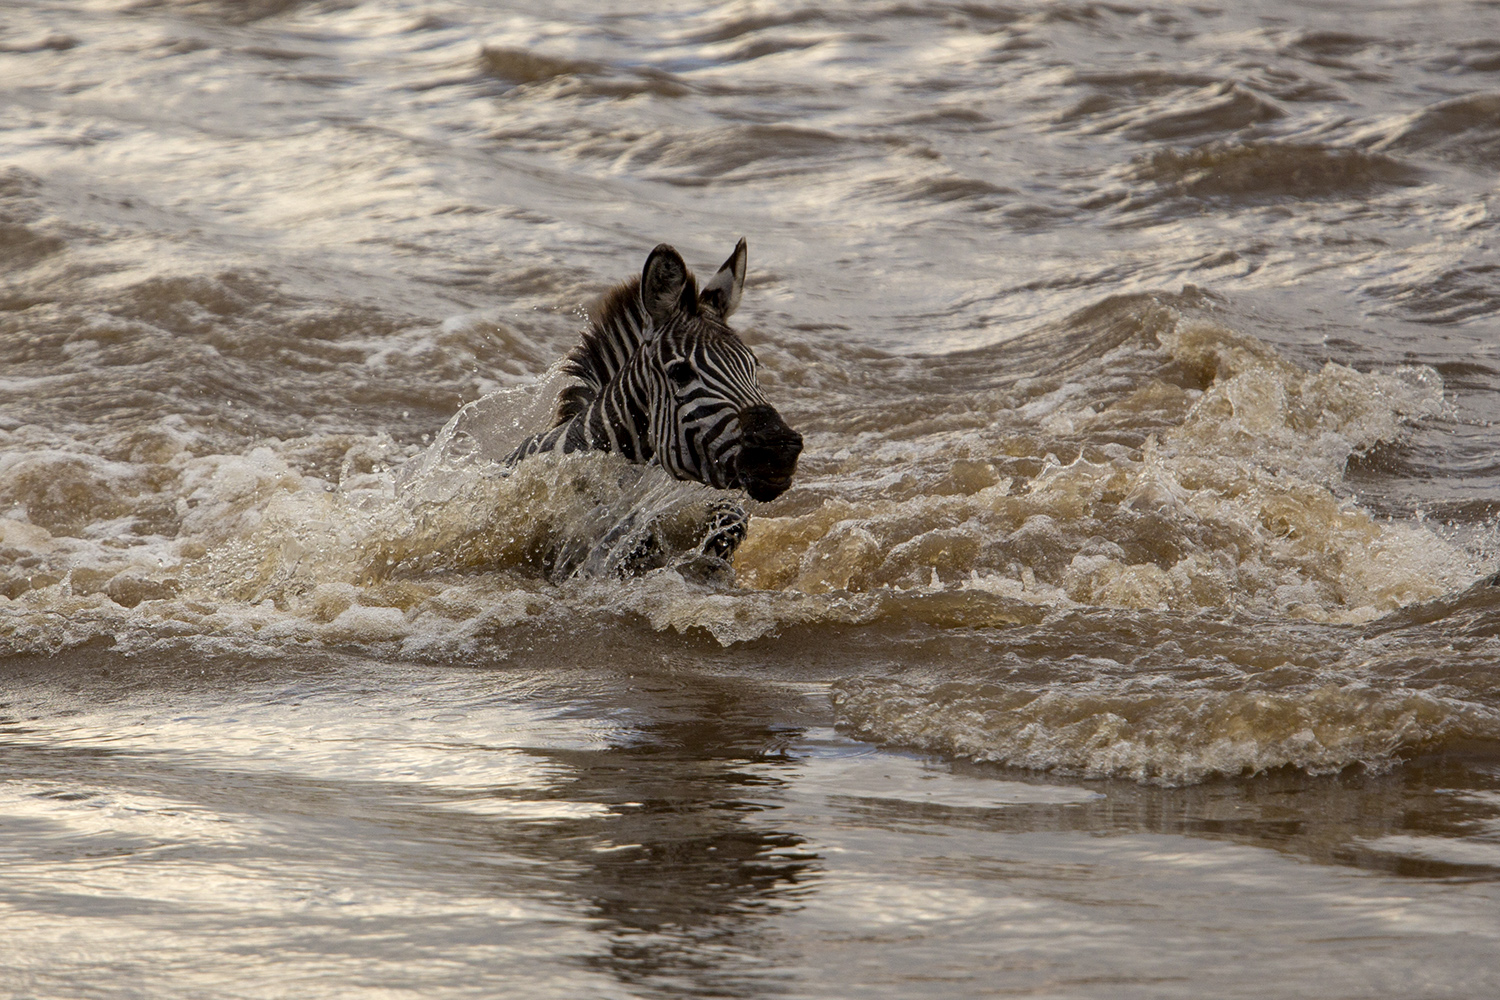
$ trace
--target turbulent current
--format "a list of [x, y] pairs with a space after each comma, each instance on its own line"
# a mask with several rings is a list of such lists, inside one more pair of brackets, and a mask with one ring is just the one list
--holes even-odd
[[[29, 0], [0, 7], [0, 921], [0, 993], [22, 997], [1459, 997], [1500, 993], [1500, 268], [1500, 8], [1493, 3], [967, 3], [491, 4], [468, 0]], [[688, 539], [723, 493], [603, 454], [503, 459], [552, 416], [566, 354], [604, 293], [668, 241], [706, 278], [743, 235], [751, 262], [735, 326], [759, 359], [764, 393], [806, 442], [791, 490], [751, 512], [731, 573], [703, 573]], [[648, 529], [665, 541], [668, 565], [634, 577], [621, 568]]]

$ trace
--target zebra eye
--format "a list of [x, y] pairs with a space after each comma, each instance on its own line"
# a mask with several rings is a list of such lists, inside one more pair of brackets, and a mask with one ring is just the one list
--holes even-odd
[[671, 363], [666, 367], [666, 374], [676, 387], [685, 388], [693, 381], [695, 374], [693, 367], [687, 361], [679, 360]]

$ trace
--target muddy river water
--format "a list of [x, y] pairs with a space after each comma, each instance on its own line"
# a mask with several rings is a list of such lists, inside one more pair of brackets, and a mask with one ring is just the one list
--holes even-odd
[[[487, 3], [457, 0], [11, 0], [0, 16], [0, 993], [19, 998], [1110, 998], [1484, 998], [1500, 992], [1500, 359], [1500, 7], [1493, 2], [977, 2]], [[806, 441], [794, 487], [752, 513], [731, 579], [664, 568], [630, 580], [563, 551], [595, 552], [623, 517], [697, 511], [716, 494], [601, 455], [531, 460], [507, 475], [493, 459], [546, 416], [589, 308], [665, 241], [706, 277], [745, 236], [750, 270], [735, 325], [759, 358], [764, 392]]]

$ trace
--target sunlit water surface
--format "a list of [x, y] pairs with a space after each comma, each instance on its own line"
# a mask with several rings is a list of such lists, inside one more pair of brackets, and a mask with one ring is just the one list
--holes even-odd
[[[0, 9], [0, 994], [30, 998], [372, 997], [1485, 997], [1500, 994], [1500, 476], [1500, 257], [1494, 248], [1500, 154], [1500, 8], [1491, 3], [969, 4], [492, 5], [454, 0], [35, 0]], [[753, 515], [730, 581], [681, 563], [624, 581], [615, 573], [632, 525], [692, 523], [716, 495], [598, 455], [530, 462], [506, 476], [496, 460], [547, 416], [587, 308], [664, 240], [708, 273], [745, 236], [751, 271], [736, 324], [761, 361], [765, 392], [807, 440], [794, 488]]]

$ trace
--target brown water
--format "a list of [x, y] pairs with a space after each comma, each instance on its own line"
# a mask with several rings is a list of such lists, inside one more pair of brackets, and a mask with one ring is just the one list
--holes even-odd
[[[1500, 989], [1500, 509], [1499, 6], [1493, 3], [906, 4], [512, 5], [404, 0], [38, 0], [0, 8], [0, 995], [30, 998], [513, 997], [1493, 997]], [[632, 517], [691, 518], [714, 493], [595, 455], [530, 463], [506, 477], [493, 460], [545, 416], [586, 307], [666, 240], [703, 272], [748, 238], [751, 274], [736, 323], [763, 363], [766, 393], [807, 441], [794, 489], [753, 512], [732, 585], [666, 569], [621, 582], [610, 532]]]

